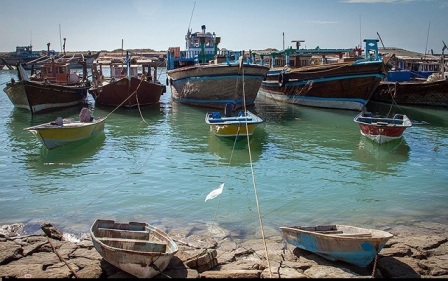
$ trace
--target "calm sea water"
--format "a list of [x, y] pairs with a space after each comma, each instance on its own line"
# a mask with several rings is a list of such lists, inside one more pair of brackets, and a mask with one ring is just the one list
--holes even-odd
[[[253, 110], [265, 120], [256, 130], [247, 147], [247, 140], [242, 140], [233, 149], [233, 142], [221, 140], [212, 135], [204, 121], [205, 113], [211, 109], [188, 106], [171, 102], [169, 87], [162, 97], [160, 105], [132, 110], [95, 107], [91, 97], [94, 117], [109, 115], [103, 134], [85, 143], [67, 146], [49, 151], [30, 133], [22, 128], [63, 117], [78, 117], [80, 107], [32, 116], [28, 111], [14, 108], [4, 92], [0, 93], [0, 225], [21, 222], [37, 230], [43, 221], [49, 221], [64, 231], [75, 233], [87, 232], [94, 219], [104, 218], [126, 221], [137, 220], [172, 228], [214, 223], [245, 238], [260, 232], [255, 191], [258, 198], [263, 225], [277, 231], [279, 226], [334, 223], [383, 228], [396, 224], [413, 225], [423, 221], [448, 223], [448, 113], [445, 109], [433, 109], [410, 107], [393, 107], [394, 111], [407, 114], [414, 122], [414, 126], [406, 130], [401, 141], [379, 146], [361, 135], [358, 126], [353, 120], [357, 112], [349, 111], [311, 108], [278, 103], [259, 95]], [[0, 71], [1, 90], [11, 78], [18, 79], [15, 71]], [[204, 202], [208, 193], [223, 184], [224, 192], [215, 199]], [[368, 109], [387, 113], [392, 107], [372, 103]], [[166, 81], [163, 72], [159, 81]]]

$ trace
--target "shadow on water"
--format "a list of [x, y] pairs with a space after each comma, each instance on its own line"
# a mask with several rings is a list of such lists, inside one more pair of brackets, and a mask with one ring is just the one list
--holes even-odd
[[384, 103], [376, 102], [369, 102], [367, 106], [368, 110], [372, 112], [378, 112], [382, 114], [386, 114], [390, 111], [392, 115], [396, 113], [401, 114], [406, 114], [412, 121], [414, 125], [428, 124], [436, 126], [448, 126], [448, 116], [446, 108], [436, 107], [425, 107], [396, 105], [392, 105]]
[[353, 149], [353, 159], [361, 163], [366, 171], [395, 172], [399, 171], [399, 164], [406, 163], [409, 159], [410, 148], [406, 142], [405, 137], [381, 145], [361, 135], [357, 149]]
[[38, 172], [46, 172], [51, 170], [69, 167], [86, 162], [93, 158], [104, 146], [106, 137], [105, 133], [103, 132], [92, 138], [85, 140], [75, 142], [49, 150], [45, 146], [41, 145], [37, 153], [30, 153], [28, 156], [28, 166], [32, 169]]

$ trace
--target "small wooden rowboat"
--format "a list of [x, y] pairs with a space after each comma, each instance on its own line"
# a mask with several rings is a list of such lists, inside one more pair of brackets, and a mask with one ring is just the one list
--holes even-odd
[[369, 229], [351, 226], [341, 225], [325, 225], [321, 226], [302, 226], [280, 227], [285, 241], [292, 245], [304, 250], [310, 251], [327, 259], [333, 261], [342, 261], [362, 267], [366, 267], [371, 263], [387, 242], [393, 235], [385, 231], [373, 229]]
[[104, 128], [106, 117], [92, 118], [88, 122], [76, 121], [72, 118], [63, 119], [59, 117], [54, 121], [30, 127], [23, 129], [29, 131], [36, 136], [41, 143], [48, 149], [52, 149], [61, 146], [74, 142], [88, 139], [93, 137], [104, 131]]
[[90, 232], [94, 246], [98, 252], [107, 262], [128, 273], [139, 278], [150, 278], [159, 274], [167, 267], [171, 259], [178, 250], [177, 244], [165, 233], [159, 229], [146, 223], [137, 222], [119, 223], [112, 220], [106, 220], [98, 219], [92, 226]]
[[237, 116], [223, 116], [218, 112], [210, 112], [206, 114], [205, 118], [205, 122], [210, 125], [210, 129], [216, 136], [221, 137], [242, 139], [244, 137], [252, 135], [257, 125], [263, 122], [261, 118], [251, 112], [246, 110], [247, 111], [240, 111]]

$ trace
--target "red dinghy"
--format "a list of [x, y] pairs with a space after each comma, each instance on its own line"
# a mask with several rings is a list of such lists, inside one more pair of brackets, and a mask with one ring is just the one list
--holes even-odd
[[402, 135], [406, 128], [411, 127], [412, 123], [410, 119], [405, 115], [401, 114], [396, 114], [392, 117], [389, 117], [374, 115], [370, 112], [360, 112], [353, 120], [360, 126], [360, 130], [361, 134], [367, 137], [380, 144], [388, 142], [394, 140], [402, 138]]

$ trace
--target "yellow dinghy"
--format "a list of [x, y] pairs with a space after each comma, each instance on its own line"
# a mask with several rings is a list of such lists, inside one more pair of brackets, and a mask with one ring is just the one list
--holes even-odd
[[72, 118], [63, 119], [59, 117], [54, 121], [30, 127], [23, 129], [32, 132], [44, 146], [49, 150], [66, 144], [91, 138], [104, 131], [105, 122], [107, 117], [94, 118], [89, 116], [86, 120], [83, 113], [86, 111], [81, 111], [80, 120], [76, 121]]
[[240, 111], [237, 116], [223, 116], [218, 112], [210, 112], [206, 114], [205, 121], [209, 126], [210, 124], [210, 129], [216, 136], [221, 137], [242, 139], [244, 137], [252, 135], [257, 125], [263, 122], [263, 119], [251, 112], [246, 110], [247, 111]]

